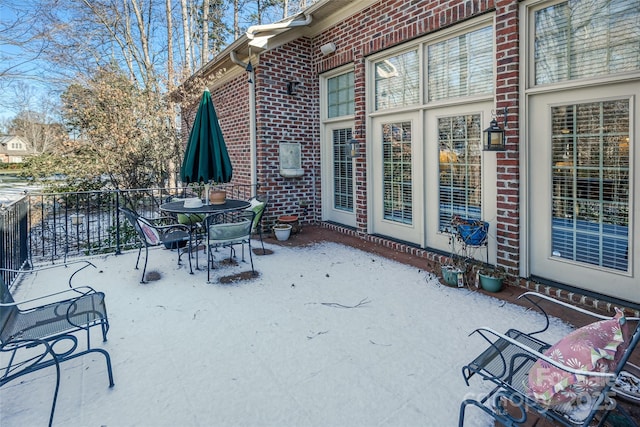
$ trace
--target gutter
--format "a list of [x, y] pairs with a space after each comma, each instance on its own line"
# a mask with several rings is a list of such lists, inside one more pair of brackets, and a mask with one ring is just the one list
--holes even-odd
[[252, 41], [258, 34], [265, 33], [271, 33], [271, 35], [277, 34], [279, 31], [277, 30], [286, 30], [290, 28], [309, 25], [312, 21], [312, 16], [301, 14], [306, 18], [303, 20], [297, 20], [293, 19], [281, 22], [273, 23], [274, 24], [254, 25], [249, 27], [246, 32], [247, 37]]
[[[257, 179], [257, 152], [256, 129], [256, 110], [255, 87], [255, 72], [252, 68], [250, 71], [249, 92], [249, 110], [250, 118], [249, 116], [250, 128], [250, 168], [251, 184], [258, 184]], [[251, 62], [246, 63], [238, 59], [235, 50], [230, 50], [230, 58], [233, 63], [242, 67], [243, 69], [247, 69]], [[257, 185], [252, 187], [257, 193]], [[258, 194], [254, 194], [251, 196], [255, 196]]]

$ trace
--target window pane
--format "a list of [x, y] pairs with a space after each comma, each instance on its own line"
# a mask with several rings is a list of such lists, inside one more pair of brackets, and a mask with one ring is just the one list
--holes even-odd
[[334, 190], [334, 208], [340, 210], [353, 212], [353, 196], [352, 161], [347, 155], [349, 148], [349, 142], [352, 137], [352, 131], [349, 127], [344, 129], [337, 129], [333, 131], [333, 164], [334, 170], [333, 174]]
[[416, 50], [386, 59], [375, 64], [375, 102], [376, 110], [405, 106], [418, 104], [419, 98], [419, 71], [418, 54]]
[[493, 45], [493, 34], [492, 27], [487, 27], [437, 43], [428, 47], [428, 97], [429, 101], [488, 93], [493, 93], [493, 66], [494, 62]]
[[328, 79], [327, 84], [327, 102], [328, 106], [327, 115], [328, 118], [350, 115], [354, 114], [354, 72], [349, 72], [344, 74], [334, 77]]
[[552, 230], [553, 256], [624, 271], [628, 271], [629, 184], [629, 100], [619, 100], [552, 107], [553, 194], [552, 198], [553, 214]]
[[438, 118], [439, 144], [439, 197], [440, 201], [439, 218], [439, 230], [444, 231], [451, 231], [451, 220], [454, 215], [473, 220], [481, 220], [481, 201], [482, 197], [481, 178], [481, 153], [482, 147], [481, 138], [482, 134], [480, 114], [473, 114]]
[[382, 125], [383, 173], [383, 217], [387, 220], [408, 224], [412, 224], [412, 172], [411, 168], [412, 148], [412, 134], [410, 122], [401, 122], [399, 123], [390, 123]]
[[640, 1], [614, 0], [603, 2], [587, 0], [573, 0], [551, 6], [535, 12], [535, 48], [534, 55], [536, 84], [543, 84], [638, 70], [640, 69]]

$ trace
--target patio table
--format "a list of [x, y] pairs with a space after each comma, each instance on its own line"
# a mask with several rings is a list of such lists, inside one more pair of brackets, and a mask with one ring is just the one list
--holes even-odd
[[[198, 207], [184, 207], [185, 200], [181, 200], [169, 202], [160, 205], [160, 210], [164, 212], [175, 214], [183, 214], [189, 217], [194, 215], [203, 216], [216, 215], [220, 217], [214, 222], [220, 222], [224, 218], [224, 214], [229, 212], [245, 210], [251, 206], [250, 202], [245, 200], [231, 199], [227, 198], [224, 204], [207, 204], [203, 202], [202, 206]], [[197, 242], [196, 245], [196, 269], [199, 269], [198, 259]], [[189, 225], [192, 229], [196, 225], [192, 223]], [[192, 248], [188, 248], [190, 257]]]

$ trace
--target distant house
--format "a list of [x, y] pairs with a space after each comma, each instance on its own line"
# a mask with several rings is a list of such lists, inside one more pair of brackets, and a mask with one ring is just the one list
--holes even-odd
[[[505, 268], [511, 283], [538, 286], [550, 285], [572, 294], [601, 295], [640, 304], [640, 146], [640, 31], [639, 1], [594, 2], [589, 0], [320, 0], [296, 16], [276, 23], [254, 26], [195, 74], [206, 78], [234, 167], [234, 183], [258, 183], [270, 196], [268, 224], [280, 215], [298, 214], [302, 222], [320, 223], [348, 234], [397, 247], [426, 258], [426, 270], [447, 261], [446, 255], [454, 251], [451, 219], [458, 216], [489, 222], [488, 247], [460, 254], [469, 259]], [[196, 105], [182, 105], [185, 129], [193, 119]], [[299, 156], [284, 156], [294, 146]], [[495, 144], [484, 130], [505, 144]], [[288, 158], [298, 161], [290, 167]]]
[[14, 135], [9, 135], [5, 136], [0, 136], [0, 161], [3, 163], [22, 163], [31, 153], [28, 149], [28, 144], [22, 137]]

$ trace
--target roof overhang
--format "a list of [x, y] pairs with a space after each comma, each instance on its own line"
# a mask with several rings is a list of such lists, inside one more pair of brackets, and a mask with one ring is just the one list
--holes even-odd
[[256, 55], [284, 44], [301, 37], [314, 37], [339, 22], [373, 5], [378, 0], [322, 0], [313, 4], [297, 15], [272, 24], [258, 25], [252, 26], [241, 36], [228, 46], [214, 58], [193, 74], [183, 85], [188, 87], [197, 77], [210, 76], [216, 76], [215, 82], [211, 84], [211, 88], [244, 72], [243, 65], [249, 63]]

